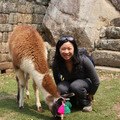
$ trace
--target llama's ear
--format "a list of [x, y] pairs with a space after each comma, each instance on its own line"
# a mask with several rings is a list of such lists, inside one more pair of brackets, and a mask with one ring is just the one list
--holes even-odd
[[55, 98], [54, 103], [58, 103], [63, 101], [65, 99], [62, 97], [60, 97], [56, 99]]
[[73, 93], [69, 93], [61, 95], [64, 99], [70, 98], [76, 95], [74, 94], [76, 93], [71, 92]]
[[61, 95], [61, 97], [56, 99], [54, 102], [55, 103], [57, 101], [70, 100], [71, 97], [75, 96], [75, 93], [71, 92], [73, 93], [68, 93]]

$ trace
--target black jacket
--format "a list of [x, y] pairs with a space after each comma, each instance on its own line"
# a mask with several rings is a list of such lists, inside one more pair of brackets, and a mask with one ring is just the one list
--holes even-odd
[[54, 61], [52, 69], [53, 70], [53, 74], [55, 81], [56, 85], [57, 84], [63, 80], [70, 82], [70, 83], [78, 79], [84, 79], [88, 78], [91, 82], [92, 83], [92, 87], [90, 93], [90, 94], [94, 95], [97, 90], [98, 87], [100, 83], [99, 78], [96, 71], [94, 66], [90, 60], [87, 56], [83, 55], [81, 58], [81, 62], [76, 69], [74, 65], [73, 66], [72, 71], [70, 74], [67, 68], [65, 68], [67, 67], [63, 65], [63, 69], [61, 74], [58, 68], [56, 63]]

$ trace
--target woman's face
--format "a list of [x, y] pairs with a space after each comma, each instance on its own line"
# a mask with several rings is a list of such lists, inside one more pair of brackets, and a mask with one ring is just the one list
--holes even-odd
[[69, 42], [64, 43], [60, 48], [60, 54], [63, 59], [67, 61], [71, 60], [71, 59], [74, 54], [74, 48], [72, 43], [68, 41]]

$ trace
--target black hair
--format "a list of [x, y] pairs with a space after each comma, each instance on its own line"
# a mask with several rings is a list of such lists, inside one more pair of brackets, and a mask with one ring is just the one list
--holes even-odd
[[78, 48], [75, 40], [74, 39], [72, 40], [66, 39], [70, 37], [66, 36], [63, 36], [62, 39], [63, 37], [67, 38], [63, 40], [59, 39], [56, 45], [56, 50], [54, 58], [54, 60], [53, 65], [55, 63], [57, 66], [60, 72], [62, 72], [63, 66], [64, 65], [65, 65], [64, 59], [61, 57], [60, 52], [60, 47], [65, 43], [69, 41], [71, 44], [72, 42], [72, 44], [74, 48], [74, 54], [72, 58], [73, 63], [75, 66], [80, 63], [81, 59], [80, 61], [80, 57], [78, 52]]

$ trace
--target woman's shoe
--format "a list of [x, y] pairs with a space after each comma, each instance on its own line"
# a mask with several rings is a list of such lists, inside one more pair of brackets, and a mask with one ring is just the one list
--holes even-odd
[[83, 107], [82, 111], [85, 112], [91, 112], [92, 110], [92, 106], [90, 105], [91, 106], [87, 106]]

